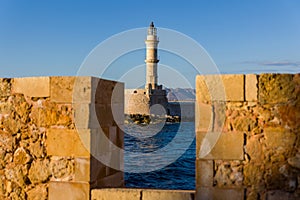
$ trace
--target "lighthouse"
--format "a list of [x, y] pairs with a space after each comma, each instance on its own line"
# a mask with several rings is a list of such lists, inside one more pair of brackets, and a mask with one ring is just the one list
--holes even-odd
[[157, 35], [157, 30], [154, 26], [154, 22], [151, 22], [147, 30], [147, 36], [145, 41], [146, 47], [146, 56], [145, 60], [146, 66], [146, 76], [145, 89], [138, 88], [136, 89], [125, 89], [125, 113], [133, 116], [136, 115], [160, 115], [164, 116], [165, 114], [169, 113], [168, 108], [168, 103], [167, 94], [165, 89], [163, 89], [163, 85], [158, 85], [158, 75], [157, 68], [159, 60], [158, 61], [157, 49], [159, 41]]
[[157, 35], [157, 30], [154, 26], [154, 22], [151, 22], [147, 32], [147, 37], [145, 41], [146, 47], [146, 57], [145, 61], [146, 65], [146, 81], [145, 88], [148, 93], [151, 93], [151, 91], [157, 89], [158, 83], [157, 66], [159, 61], [157, 57], [157, 48], [159, 41]]

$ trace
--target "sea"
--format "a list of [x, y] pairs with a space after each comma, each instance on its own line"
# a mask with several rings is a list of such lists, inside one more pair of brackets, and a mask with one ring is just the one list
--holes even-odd
[[126, 188], [146, 188], [165, 189], [188, 190], [195, 190], [195, 141], [194, 122], [181, 122], [179, 123], [168, 123], [161, 125], [154, 126], [142, 125], [127, 126], [126, 129], [124, 139], [124, 147], [125, 151], [124, 156], [125, 182]]

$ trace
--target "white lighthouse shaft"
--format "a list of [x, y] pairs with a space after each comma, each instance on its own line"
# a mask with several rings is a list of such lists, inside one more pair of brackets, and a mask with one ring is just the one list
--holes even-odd
[[155, 29], [154, 25], [152, 21], [148, 29], [147, 39], [145, 40], [146, 46], [146, 61], [145, 59], [146, 65], [146, 84], [145, 86], [148, 92], [151, 89], [156, 89], [158, 80], [157, 71], [157, 64], [159, 61], [157, 58], [157, 47], [159, 42], [157, 36], [156, 31], [156, 27]]

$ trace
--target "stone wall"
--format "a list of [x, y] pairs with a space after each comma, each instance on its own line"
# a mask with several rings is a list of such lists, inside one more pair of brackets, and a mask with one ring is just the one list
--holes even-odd
[[197, 199], [300, 199], [300, 193], [300, 74], [267, 74], [253, 75], [220, 75], [197, 76], [196, 83], [196, 135], [197, 141], [196, 150], [196, 175]]
[[[124, 88], [123, 84], [91, 77], [37, 77], [33, 78], [26, 78], [0, 79], [0, 199], [90, 199], [90, 188], [119, 187], [124, 186], [123, 173], [118, 170], [123, 168], [123, 155], [119, 152], [115, 152], [109, 147], [103, 152], [102, 147], [108, 144], [104, 142], [107, 138], [115, 145], [123, 148], [123, 134], [118, 127], [118, 124], [123, 122], [124, 96]], [[114, 163], [110, 166], [118, 166], [115, 169], [108, 167], [98, 160], [99, 156], [108, 156]]]
[[[194, 199], [193, 192], [149, 190], [139, 189], [95, 189], [93, 188], [123, 187], [123, 154], [116, 147], [123, 148], [123, 134], [118, 125], [123, 123], [124, 97], [124, 85], [116, 82], [89, 77], [38, 77], [26, 78], [0, 79], [0, 199], [112, 199], [112, 195], [121, 199]], [[196, 84], [197, 94], [195, 123], [197, 141], [196, 150], [196, 199], [300, 199], [300, 193], [300, 107], [300, 74], [263, 74], [261, 75], [221, 75], [197, 76]]]

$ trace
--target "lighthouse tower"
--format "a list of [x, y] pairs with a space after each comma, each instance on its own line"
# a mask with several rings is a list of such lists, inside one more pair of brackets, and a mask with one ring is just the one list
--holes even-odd
[[145, 41], [146, 47], [146, 57], [145, 61], [146, 65], [146, 78], [145, 89], [125, 89], [125, 113], [132, 115], [163, 115], [168, 114], [168, 102], [166, 90], [164, 89], [162, 85], [158, 85], [158, 79], [157, 66], [159, 61], [157, 55], [157, 48], [159, 41], [157, 35], [157, 30], [154, 25], [152, 21], [147, 31], [147, 37]]
[[158, 78], [157, 73], [157, 64], [159, 61], [157, 57], [157, 48], [159, 41], [157, 37], [157, 30], [154, 26], [154, 23], [152, 21], [148, 29], [147, 37], [145, 41], [146, 45], [146, 61], [145, 59], [146, 65], [146, 83], [145, 88], [148, 93], [151, 93], [151, 91], [157, 89]]

